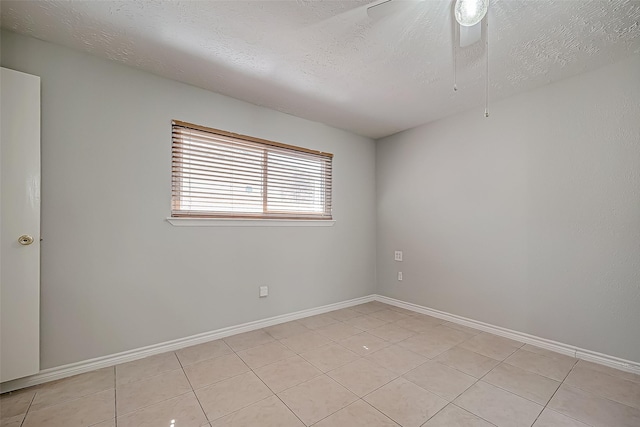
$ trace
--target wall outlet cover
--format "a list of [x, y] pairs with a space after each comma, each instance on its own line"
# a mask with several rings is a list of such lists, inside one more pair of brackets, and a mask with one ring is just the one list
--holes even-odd
[[259, 289], [259, 295], [260, 297], [264, 297], [268, 296], [268, 286], [260, 286]]

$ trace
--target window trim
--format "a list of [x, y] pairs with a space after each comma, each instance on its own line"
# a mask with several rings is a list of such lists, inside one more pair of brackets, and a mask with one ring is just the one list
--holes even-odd
[[[174, 197], [172, 189], [171, 204], [171, 214], [166, 220], [175, 226], [258, 226], [262, 225], [281, 226], [332, 226], [335, 222], [332, 211], [332, 194], [329, 195], [329, 215], [324, 218], [313, 216], [306, 217], [303, 215], [299, 216], [295, 214], [279, 216], [279, 214], [267, 215], [263, 207], [262, 214], [241, 213], [233, 215], [205, 213], [201, 215], [175, 214], [177, 202]], [[172, 136], [174, 126], [185, 128], [220, 136], [259, 144], [264, 146], [265, 156], [268, 152], [268, 146], [281, 149], [290, 150], [294, 153], [309, 154], [320, 157], [328, 158], [330, 170], [334, 155], [330, 153], [282, 143], [221, 130], [177, 120], [172, 120]], [[174, 181], [174, 168], [172, 159], [172, 185]], [[268, 193], [264, 190], [264, 206]], [[332, 176], [330, 175], [328, 183], [332, 183]], [[269, 168], [264, 168], [264, 173], [268, 173]], [[332, 191], [330, 186], [324, 191]], [[172, 138], [172, 153], [174, 144]]]
[[335, 219], [328, 220], [308, 219], [276, 219], [254, 218], [205, 218], [171, 217], [165, 218], [171, 225], [181, 227], [330, 227], [334, 225], [336, 221]]

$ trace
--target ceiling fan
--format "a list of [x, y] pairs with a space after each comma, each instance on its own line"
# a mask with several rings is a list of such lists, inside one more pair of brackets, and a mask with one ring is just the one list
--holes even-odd
[[[485, 63], [486, 67], [485, 74], [485, 117], [489, 117], [488, 108], [488, 90], [489, 86], [488, 81], [489, 65], [488, 58], [488, 18], [487, 14], [490, 0], [456, 0], [453, 5], [452, 22], [454, 26], [453, 55], [453, 90], [457, 92], [457, 58], [459, 49], [473, 45], [481, 41], [484, 33], [485, 51]], [[406, 7], [406, 4], [411, 2], [388, 0], [384, 0], [367, 7], [367, 15], [372, 19], [376, 20], [400, 10]]]

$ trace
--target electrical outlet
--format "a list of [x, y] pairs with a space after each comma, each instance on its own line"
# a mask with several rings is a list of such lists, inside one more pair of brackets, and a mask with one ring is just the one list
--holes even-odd
[[394, 260], [397, 261], [402, 261], [403, 259], [403, 255], [402, 251], [395, 251]]
[[259, 289], [259, 297], [267, 297], [268, 295], [268, 286], [260, 286]]
[[402, 272], [398, 272], [397, 275], [397, 279], [398, 281], [402, 281], [403, 279], [403, 274]]

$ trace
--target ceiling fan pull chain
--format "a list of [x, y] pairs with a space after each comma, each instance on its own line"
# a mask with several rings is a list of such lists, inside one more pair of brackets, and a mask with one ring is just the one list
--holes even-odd
[[489, 44], [488, 23], [488, 12], [484, 19], [483, 23], [485, 35], [485, 56], [486, 54], [485, 61], [486, 66], [485, 75], [485, 110], [484, 114], [485, 118], [489, 117], [488, 107], [489, 101]]
[[453, 92], [457, 92], [458, 88], [457, 87], [457, 61], [459, 41], [460, 39], [460, 29], [458, 23], [453, 19], [454, 33], [453, 52]]

